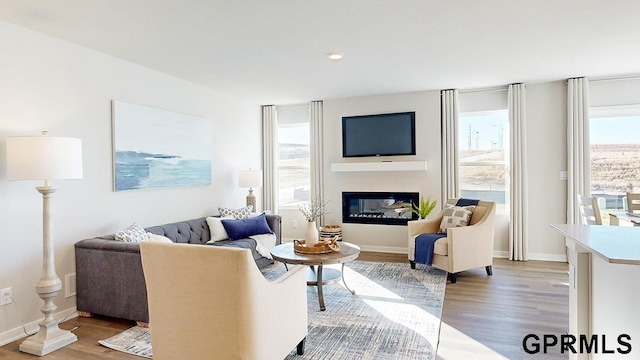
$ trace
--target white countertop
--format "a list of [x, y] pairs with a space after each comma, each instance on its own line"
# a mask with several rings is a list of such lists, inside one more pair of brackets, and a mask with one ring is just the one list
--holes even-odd
[[587, 225], [551, 224], [551, 227], [556, 229], [565, 236], [575, 241], [584, 248], [596, 254], [610, 263], [640, 265], [640, 227], [615, 226]]

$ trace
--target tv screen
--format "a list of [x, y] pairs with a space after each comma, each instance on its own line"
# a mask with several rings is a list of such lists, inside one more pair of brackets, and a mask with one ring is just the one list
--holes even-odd
[[342, 117], [342, 126], [343, 157], [385, 156], [408, 155], [416, 155], [415, 134], [415, 112], [398, 113], [356, 116]]

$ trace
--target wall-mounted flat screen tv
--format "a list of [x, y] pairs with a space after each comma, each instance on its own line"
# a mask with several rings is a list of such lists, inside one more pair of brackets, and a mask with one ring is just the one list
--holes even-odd
[[379, 114], [373, 115], [352, 116], [342, 117], [342, 135], [343, 157], [389, 156], [406, 155], [416, 155], [415, 128], [415, 112], [404, 112], [402, 113]]

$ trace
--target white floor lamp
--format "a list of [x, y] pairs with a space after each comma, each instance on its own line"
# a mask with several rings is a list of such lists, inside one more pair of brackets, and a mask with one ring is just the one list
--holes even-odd
[[43, 198], [43, 261], [42, 276], [36, 286], [36, 292], [44, 302], [41, 311], [44, 315], [44, 319], [39, 325], [39, 331], [34, 335], [26, 339], [19, 347], [20, 351], [35, 355], [42, 356], [76, 341], [76, 335], [67, 330], [63, 330], [58, 327], [58, 322], [53, 315], [57, 308], [53, 300], [62, 288], [62, 284], [55, 271], [54, 246], [51, 228], [52, 224], [52, 212], [50, 208], [51, 197], [58, 188], [49, 184], [49, 180], [56, 179], [82, 179], [82, 147], [80, 139], [60, 137], [48, 137], [46, 131], [40, 136], [10, 137], [6, 141], [7, 175], [8, 180], [44, 180], [44, 186], [36, 187], [37, 191], [41, 193]]

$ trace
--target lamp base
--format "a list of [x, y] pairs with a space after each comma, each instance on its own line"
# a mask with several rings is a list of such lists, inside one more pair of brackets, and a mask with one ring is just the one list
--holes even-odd
[[254, 194], [253, 193], [253, 188], [252, 190], [250, 187], [249, 192], [246, 198], [246, 206], [252, 206], [252, 212], [257, 212], [256, 205], [256, 198]]
[[59, 329], [57, 322], [55, 324], [45, 325], [41, 323], [38, 333], [28, 338], [19, 345], [19, 350], [33, 355], [42, 356], [77, 341], [77, 336], [70, 331]]
[[44, 318], [39, 324], [39, 331], [34, 335], [28, 338], [20, 344], [19, 349], [20, 351], [39, 356], [43, 356], [51, 352], [77, 341], [77, 336], [68, 330], [63, 330], [58, 327], [59, 321], [55, 319], [53, 314], [57, 308], [53, 301], [62, 288], [62, 284], [55, 272], [55, 267], [53, 239], [51, 235], [51, 215], [50, 200], [57, 187], [49, 186], [48, 179], [44, 186], [35, 188], [43, 195], [43, 273], [41, 278], [35, 287], [37, 295], [43, 300], [43, 305], [40, 311], [44, 314]]

